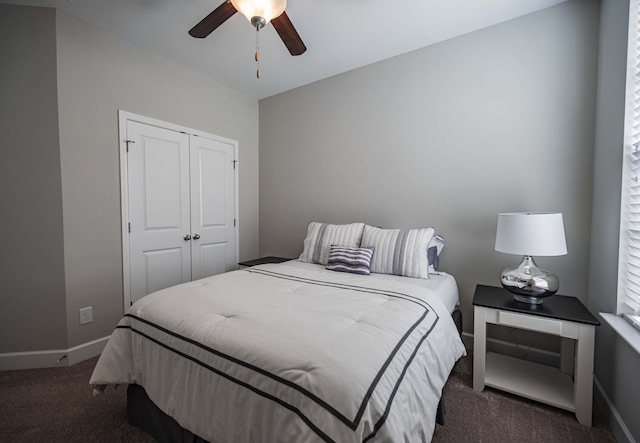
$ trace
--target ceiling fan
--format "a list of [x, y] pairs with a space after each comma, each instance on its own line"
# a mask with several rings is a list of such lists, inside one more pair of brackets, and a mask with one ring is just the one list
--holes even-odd
[[219, 6], [190, 30], [189, 34], [196, 38], [205, 38], [238, 11], [245, 15], [257, 32], [270, 21], [292, 56], [302, 55], [307, 49], [286, 13], [286, 0], [227, 0]]

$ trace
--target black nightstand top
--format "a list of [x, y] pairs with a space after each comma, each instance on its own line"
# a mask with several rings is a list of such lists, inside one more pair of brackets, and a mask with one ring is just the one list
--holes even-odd
[[517, 301], [513, 298], [513, 294], [503, 288], [494, 287], [482, 285], [477, 285], [475, 290], [472, 305], [515, 312], [587, 324], [597, 325], [601, 324], [576, 297], [556, 295], [545, 298], [543, 303], [539, 305], [533, 305]]
[[239, 262], [238, 265], [250, 267], [265, 264], [275, 264], [284, 262], [292, 260], [291, 258], [287, 258], [271, 256], [267, 256], [247, 261]]

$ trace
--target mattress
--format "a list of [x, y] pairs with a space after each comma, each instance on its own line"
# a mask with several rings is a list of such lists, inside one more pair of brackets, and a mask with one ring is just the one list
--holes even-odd
[[378, 279], [293, 265], [265, 265], [210, 277], [153, 293], [136, 302], [121, 320], [100, 357], [90, 381], [98, 394], [109, 384], [135, 383], [143, 387], [154, 404], [186, 429], [207, 440], [218, 442], [294, 442], [430, 441], [435, 423], [435, 416], [442, 389], [454, 363], [465, 351], [448, 310], [433, 289], [386, 279]]

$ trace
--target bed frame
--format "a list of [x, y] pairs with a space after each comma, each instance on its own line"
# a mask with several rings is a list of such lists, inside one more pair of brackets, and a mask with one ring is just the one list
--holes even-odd
[[[159, 409], [149, 398], [143, 387], [135, 384], [129, 384], [127, 391], [127, 414], [129, 424], [139, 427], [148, 433], [159, 443], [208, 443], [207, 441], [180, 426], [177, 421]], [[441, 396], [436, 415], [436, 424], [445, 425], [445, 405], [444, 400]], [[462, 334], [462, 315], [460, 310], [456, 309], [452, 314], [453, 319], [459, 333]]]

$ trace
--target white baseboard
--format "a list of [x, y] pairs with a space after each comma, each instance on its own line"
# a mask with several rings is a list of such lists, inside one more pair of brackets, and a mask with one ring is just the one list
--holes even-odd
[[595, 375], [594, 376], [594, 384], [596, 388], [594, 391], [595, 402], [599, 405], [606, 417], [614, 435], [618, 443], [636, 443], [636, 441], [608, 396], [606, 392]]
[[0, 354], [0, 371], [41, 368], [60, 367], [69, 366], [96, 356], [100, 354], [104, 348], [110, 336], [108, 336], [64, 350], [53, 350], [22, 352], [4, 353]]
[[464, 345], [467, 350], [473, 350], [473, 343], [474, 335], [471, 333], [466, 332], [462, 332], [461, 337]]

